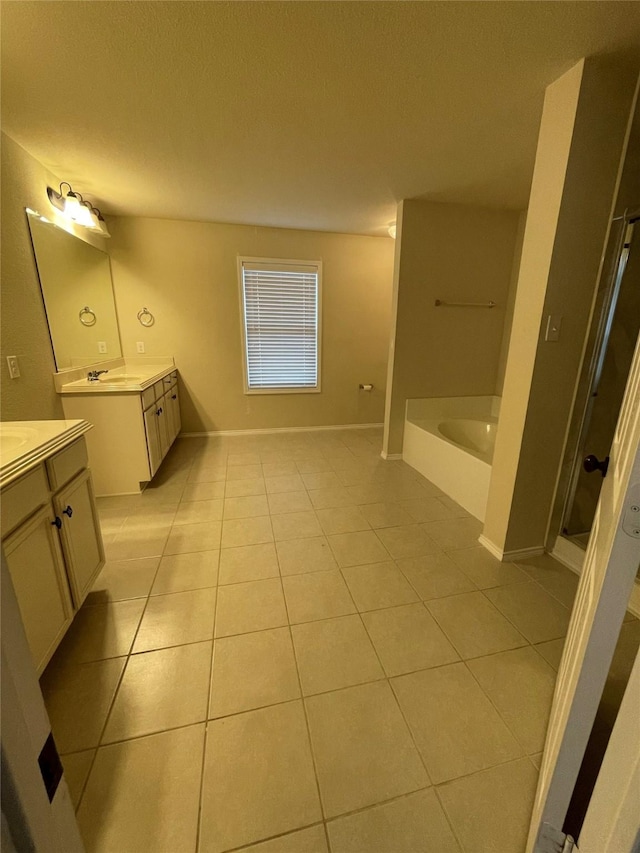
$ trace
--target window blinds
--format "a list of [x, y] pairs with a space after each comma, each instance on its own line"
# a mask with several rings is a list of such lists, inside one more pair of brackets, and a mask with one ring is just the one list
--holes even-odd
[[253, 264], [242, 262], [242, 276], [248, 389], [318, 388], [318, 266]]

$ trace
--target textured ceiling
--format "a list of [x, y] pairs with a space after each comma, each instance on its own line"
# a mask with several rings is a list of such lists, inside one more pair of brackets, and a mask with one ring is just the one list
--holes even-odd
[[413, 197], [515, 208], [526, 207], [544, 88], [582, 56], [637, 48], [640, 43], [640, 4], [636, 2], [159, 2], [36, 2], [2, 2], [2, 128], [37, 159], [114, 214], [260, 224], [363, 233], [385, 233], [399, 199]]

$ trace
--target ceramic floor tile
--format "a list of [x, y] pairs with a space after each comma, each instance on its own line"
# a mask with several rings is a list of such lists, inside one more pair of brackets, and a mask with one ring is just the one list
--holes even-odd
[[565, 638], [560, 638], [562, 639], [552, 640], [537, 644], [534, 647], [549, 664], [558, 672], [565, 644]]
[[314, 511], [307, 512], [294, 512], [271, 516], [274, 537], [276, 541], [282, 541], [303, 538], [320, 536], [323, 533]]
[[337, 567], [333, 554], [325, 537], [290, 540], [276, 543], [278, 558], [280, 566], [280, 571], [283, 576], [336, 569]]
[[420, 603], [363, 613], [362, 618], [387, 675], [393, 676], [446, 664], [459, 660], [458, 655], [425, 607]]
[[179, 505], [173, 522], [175, 525], [218, 521], [222, 520], [223, 501], [219, 499], [205, 500], [183, 502]]
[[523, 751], [463, 662], [396, 677], [391, 683], [423, 757], [432, 781], [436, 784], [490, 767], [521, 756]]
[[418, 498], [402, 501], [401, 505], [410, 518], [411, 522], [418, 523], [423, 523], [450, 519], [456, 517], [453, 510], [448, 506], [439, 497], [426, 497], [424, 498]]
[[107, 562], [101, 571], [85, 601], [87, 605], [98, 604], [104, 604], [113, 601], [119, 601], [148, 596], [160, 561], [159, 557], [131, 560]]
[[76, 614], [73, 621], [61, 643], [58, 650], [60, 655], [66, 662], [73, 663], [86, 662], [121, 656], [129, 653], [145, 606], [145, 599], [134, 599], [130, 600], [114, 602], [103, 605], [84, 605]]
[[344, 487], [340, 486], [332, 488], [313, 490], [309, 490], [309, 498], [315, 510], [348, 506], [356, 504]]
[[322, 818], [302, 703], [298, 701], [273, 706], [209, 722], [203, 782], [200, 853], [217, 853], [284, 833], [318, 821]]
[[418, 597], [415, 592], [402, 573], [392, 561], [368, 565], [343, 568], [343, 574], [356, 605], [360, 611], [366, 611], [406, 604], [418, 601]]
[[403, 558], [423, 556], [439, 552], [440, 548], [422, 529], [420, 525], [413, 524], [397, 527], [389, 527], [378, 530], [377, 534], [393, 558], [399, 559]]
[[355, 613], [356, 609], [340, 571], [322, 571], [290, 576], [282, 578], [290, 622], [294, 624], [330, 618]]
[[231, 466], [226, 469], [226, 478], [228, 482], [255, 479], [262, 478], [262, 465], [258, 463], [253, 465]]
[[336, 534], [368, 530], [370, 529], [370, 525], [360, 507], [354, 506], [331, 508], [317, 510], [316, 513], [321, 526], [325, 534]]
[[282, 476], [265, 478], [266, 490], [268, 494], [285, 492], [300, 491], [305, 489], [303, 481], [299, 474], [293, 474]]
[[105, 544], [105, 554], [108, 561], [114, 561], [136, 559], [147, 557], [162, 556], [168, 535], [168, 528], [155, 528], [150, 530], [121, 531], [115, 535], [113, 540], [109, 545]]
[[256, 544], [223, 549], [220, 554], [219, 583], [223, 585], [275, 577], [279, 576], [278, 562], [275, 545], [271, 543]]
[[571, 612], [536, 583], [532, 581], [489, 590], [485, 593], [492, 602], [518, 629], [531, 643], [537, 643], [566, 636]]
[[102, 740], [102, 744], [138, 737], [167, 729], [190, 725], [206, 720], [212, 648], [212, 641], [185, 645], [132, 655], [127, 664]]
[[39, 681], [58, 750], [62, 753], [78, 751], [97, 746], [127, 658], [116, 658], [84, 664], [70, 665], [59, 665], [56, 655]]
[[157, 574], [151, 590], [151, 595], [173, 593], [215, 586], [217, 582], [218, 572], [219, 550], [203, 551], [166, 556], [161, 559]]
[[73, 805], [76, 809], [77, 807], [96, 752], [97, 750], [93, 749], [60, 756], [61, 758], [65, 777]]
[[477, 657], [526, 645], [526, 640], [506, 618], [479, 591], [425, 602], [427, 607], [463, 659]]
[[579, 576], [564, 566], [547, 554], [517, 562], [518, 566], [541, 585], [552, 595], [569, 609], [573, 607], [579, 581]]
[[388, 490], [383, 486], [364, 484], [363, 485], [349, 486], [345, 488], [352, 502], [359, 505], [366, 504], [374, 504], [385, 503], [389, 497]]
[[396, 503], [380, 503], [376, 504], [368, 504], [362, 505], [361, 510], [362, 514], [372, 528], [396, 527], [404, 525], [411, 524], [413, 519], [402, 506]]
[[175, 525], [171, 531], [163, 554], [168, 555], [191, 552], [216, 550], [220, 547], [221, 530], [222, 526], [220, 522], [206, 522], [202, 523], [195, 523]]
[[205, 725], [197, 725], [103, 747], [98, 752], [78, 813], [78, 822], [87, 849], [97, 853], [137, 853], [144, 850], [177, 853], [193, 853], [196, 845], [199, 797]]
[[426, 787], [428, 778], [391, 690], [386, 680], [363, 685], [310, 697], [305, 700], [320, 789], [326, 817], [332, 817]]
[[225, 520], [222, 526], [222, 548], [235, 547], [269, 542], [273, 542], [273, 533], [270, 517], [265, 517]]
[[294, 654], [289, 629], [284, 627], [218, 639], [215, 643], [209, 714], [210, 719], [300, 698], [300, 690]]
[[296, 491], [294, 492], [280, 492], [268, 495], [268, 500], [269, 510], [271, 514], [295, 513], [295, 512], [310, 511], [312, 506], [306, 491]]
[[264, 479], [261, 477], [244, 480], [233, 480], [227, 481], [224, 494], [226, 498], [234, 497], [249, 496], [265, 494], [266, 490]]
[[370, 640], [359, 616], [347, 616], [292, 626], [292, 634], [304, 696], [354, 685], [383, 678], [384, 674]]
[[389, 557], [388, 551], [383, 546], [374, 531], [365, 531], [332, 535], [327, 538], [339, 566], [343, 567], [387, 561]]
[[224, 519], [234, 519], [249, 518], [269, 515], [269, 510], [266, 495], [254, 495], [256, 496], [228, 497], [224, 500]]
[[340, 486], [341, 484], [334, 471], [328, 472], [310, 473], [302, 474], [302, 478], [305, 488], [310, 490], [335, 488]]
[[316, 824], [316, 825], [263, 842], [242, 849], [242, 853], [328, 853], [324, 824]]
[[258, 631], [288, 625], [287, 615], [280, 578], [274, 578], [219, 587], [216, 619], [215, 636], [220, 637]]
[[245, 452], [241, 453], [229, 453], [227, 461], [228, 466], [247, 465], [252, 465], [261, 464], [261, 459], [259, 454], [254, 452]]
[[537, 773], [527, 758], [486, 770], [442, 786], [438, 790], [443, 806], [463, 845], [465, 852], [474, 853], [520, 853], [524, 850], [537, 782]]
[[473, 582], [479, 589], [485, 589], [520, 582], [527, 580], [526, 574], [513, 563], [499, 561], [482, 546], [448, 551], [448, 555], [456, 564]]
[[127, 518], [124, 522], [122, 528], [123, 532], [137, 531], [148, 531], [157, 528], [170, 528], [174, 520], [177, 511], [175, 505], [166, 506], [158, 505], [150, 509], [148, 506], [134, 510]]
[[531, 646], [468, 661], [468, 666], [472, 673], [527, 753], [532, 755], [543, 750], [556, 677], [555, 672]]
[[478, 538], [482, 531], [482, 523], [473, 517], [430, 522], [423, 525], [423, 530], [444, 550], [460, 549], [473, 547], [478, 544]]
[[426, 853], [460, 853], [460, 849], [434, 791], [425, 790], [331, 821], [327, 827], [333, 853], [417, 853], [422, 850]]
[[310, 457], [303, 459], [296, 459], [296, 465], [297, 469], [300, 474], [313, 473], [321, 473], [334, 471], [330, 462], [321, 456]]
[[222, 499], [225, 494], [225, 484], [223, 480], [218, 482], [204, 483], [186, 484], [181, 499], [182, 503], [196, 501], [196, 502]]
[[190, 471], [187, 480], [187, 484], [217, 482], [225, 482], [227, 471], [226, 466], [217, 465], [209, 467], [200, 467], [195, 464]]
[[284, 461], [278, 462], [264, 462], [262, 465], [262, 473], [265, 478], [270, 478], [295, 475], [299, 473], [299, 471], [294, 461], [290, 460]]
[[400, 559], [395, 562], [423, 601], [429, 600], [467, 592], [475, 591], [476, 587], [466, 575], [458, 569], [454, 562], [443, 551], [435, 554], [419, 557]]
[[216, 595], [216, 588], [209, 588], [164, 595], [153, 596], [149, 599], [133, 648], [134, 653], [189, 643], [205, 641], [212, 638]]

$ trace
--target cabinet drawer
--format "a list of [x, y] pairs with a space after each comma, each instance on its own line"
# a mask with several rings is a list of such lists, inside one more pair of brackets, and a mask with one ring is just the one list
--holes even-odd
[[39, 466], [3, 490], [1, 505], [1, 533], [3, 538], [19, 524], [47, 502], [49, 498], [49, 488], [43, 464]]
[[156, 397], [155, 390], [155, 386], [151, 386], [142, 392], [142, 408], [144, 412], [147, 409], [152, 406], [155, 401]]
[[52, 490], [56, 491], [70, 480], [80, 471], [87, 467], [88, 463], [88, 458], [86, 444], [84, 438], [80, 438], [68, 447], [56, 454], [46, 461], [47, 471]]

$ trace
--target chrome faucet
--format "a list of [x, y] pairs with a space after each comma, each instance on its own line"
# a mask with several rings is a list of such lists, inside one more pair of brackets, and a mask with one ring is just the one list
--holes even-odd
[[108, 370], [93, 370], [88, 372], [87, 377], [87, 381], [98, 381], [100, 375], [105, 374], [109, 372]]

